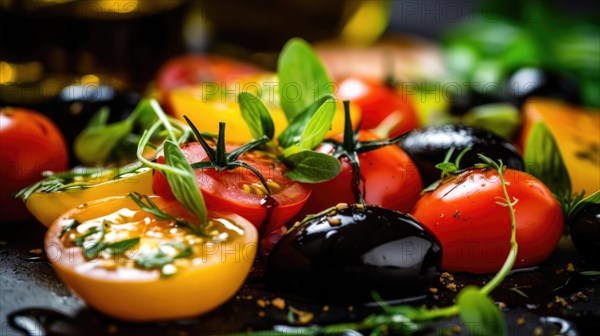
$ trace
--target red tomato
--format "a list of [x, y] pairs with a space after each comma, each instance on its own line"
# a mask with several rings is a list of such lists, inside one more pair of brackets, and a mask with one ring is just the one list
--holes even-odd
[[62, 134], [55, 124], [48, 118], [37, 112], [19, 108], [2, 108], [0, 112], [0, 165], [1, 169], [0, 178], [2, 185], [2, 190], [0, 194], [0, 200], [1, 222], [12, 222], [25, 219], [30, 216], [21, 200], [14, 198], [14, 194], [21, 189], [42, 179], [41, 173], [48, 170], [57, 171], [65, 171], [68, 166], [68, 154], [66, 144]]
[[[271, 186], [272, 198], [275, 202], [272, 208], [268, 209], [270, 205], [266, 197], [252, 192], [244, 191], [244, 186], [261, 186], [260, 179], [247, 169], [238, 168], [231, 170], [218, 171], [211, 169], [196, 170], [197, 181], [209, 209], [232, 212], [246, 218], [256, 226], [260, 232], [270, 232], [284, 225], [302, 208], [311, 193], [310, 189], [299, 183], [292, 181], [284, 175], [286, 168], [283, 164], [274, 161], [267, 157], [261, 157], [261, 151], [251, 151], [242, 155], [239, 160], [247, 163], [258, 169], [267, 180], [276, 183]], [[189, 143], [182, 146], [183, 152], [190, 163], [205, 161], [207, 156], [199, 143]], [[156, 194], [163, 196], [172, 194], [165, 177], [159, 173], [154, 174], [153, 188]], [[164, 157], [158, 157], [158, 162], [164, 162]], [[236, 147], [227, 146], [228, 152]]]
[[[422, 187], [421, 179], [417, 168], [405, 152], [397, 146], [391, 145], [371, 151], [358, 154], [360, 169], [361, 182], [359, 187], [367, 203], [405, 212], [409, 212], [419, 197]], [[317, 213], [338, 203], [354, 204], [358, 202], [353, 191], [353, 176], [351, 164], [345, 156], [341, 158], [342, 169], [341, 173], [333, 179], [328, 181], [311, 185], [313, 191], [306, 205], [302, 211], [303, 214]], [[335, 148], [333, 144], [326, 142], [315, 150], [332, 155]], [[358, 141], [365, 141], [378, 139], [375, 135], [366, 131], [360, 131]]]
[[190, 54], [171, 59], [161, 67], [158, 73], [157, 80], [157, 85], [161, 99], [166, 98], [166, 92], [171, 89], [195, 84], [212, 82], [218, 85], [247, 75], [264, 72], [258, 68], [232, 59], [218, 56], [197, 54]]
[[416, 113], [408, 97], [397, 92], [381, 83], [371, 80], [355, 78], [349, 78], [342, 81], [339, 85], [339, 89], [337, 97], [343, 100], [349, 100], [358, 105], [362, 111], [362, 120], [360, 128], [366, 130], [370, 130], [376, 128], [387, 118], [392, 114], [396, 114], [398, 120], [396, 125], [392, 127], [390, 132], [389, 137], [393, 137], [400, 135], [418, 127], [418, 121]]
[[[505, 200], [497, 171], [476, 169], [467, 171], [444, 180], [436, 190], [426, 193], [419, 199], [412, 212], [413, 216], [432, 231], [442, 243], [443, 253], [442, 268], [448, 271], [482, 273], [497, 272], [504, 262], [509, 251], [511, 224], [509, 208], [496, 204]], [[561, 207], [548, 188], [537, 179], [521, 171], [507, 169], [503, 175], [507, 183], [507, 190], [510, 197], [519, 201], [514, 205], [516, 220], [516, 239], [519, 247], [515, 268], [529, 267], [544, 261], [553, 251], [560, 238], [563, 228], [563, 217]]]

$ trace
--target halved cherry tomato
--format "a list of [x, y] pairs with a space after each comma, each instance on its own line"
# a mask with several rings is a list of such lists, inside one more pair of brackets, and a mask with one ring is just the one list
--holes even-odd
[[[415, 165], [405, 152], [397, 146], [391, 145], [371, 151], [358, 154], [361, 181], [359, 187], [365, 199], [366, 203], [404, 212], [410, 211], [419, 197], [422, 187], [420, 175]], [[302, 214], [316, 213], [339, 203], [353, 204], [359, 202], [353, 189], [353, 172], [350, 162], [345, 156], [341, 158], [342, 169], [341, 173], [333, 179], [328, 181], [310, 185], [313, 191], [306, 205], [302, 210]], [[325, 141], [316, 151], [329, 154], [333, 154], [336, 146]], [[367, 131], [360, 131], [358, 141], [376, 140], [378, 137]], [[341, 141], [341, 136], [336, 139]]]
[[[210, 209], [230, 211], [238, 214], [249, 220], [262, 232], [270, 232], [286, 224], [303, 206], [311, 193], [310, 189], [300, 183], [292, 181], [284, 175], [287, 168], [281, 163], [275, 161], [266, 153], [259, 151], [251, 151], [242, 155], [239, 160], [247, 163], [260, 171], [268, 182], [271, 189], [272, 195], [267, 197], [258, 177], [246, 169], [238, 168], [231, 170], [217, 171], [213, 169], [195, 170], [198, 184], [208, 208]], [[208, 157], [199, 143], [189, 143], [182, 146], [182, 151], [190, 163], [205, 161]], [[153, 185], [155, 193], [164, 196], [173, 195], [165, 178], [161, 173], [155, 172]], [[158, 163], [164, 162], [164, 157], [159, 155]], [[227, 151], [234, 150], [235, 146], [228, 146]]]
[[43, 192], [33, 192], [25, 202], [26, 207], [36, 219], [46, 226], [50, 226], [60, 215], [73, 208], [81, 204], [91, 201], [110, 196], [125, 195], [131, 192], [136, 192], [142, 194], [152, 194], [152, 171], [148, 168], [141, 168], [134, 172], [114, 177], [118, 170], [112, 170], [100, 177], [93, 177], [75, 182], [78, 186], [61, 191]]
[[[129, 197], [108, 197], [72, 209], [55, 221], [46, 234], [45, 251], [62, 281], [92, 307], [112, 317], [132, 321], [151, 321], [190, 318], [209, 311], [224, 303], [241, 287], [253, 263], [257, 247], [257, 232], [252, 224], [238, 215], [229, 213], [208, 213], [212, 220], [210, 229], [220, 232], [217, 239], [196, 235], [188, 228], [179, 226], [172, 220], [159, 220], [142, 209]], [[151, 195], [151, 199], [162, 211], [193, 223], [193, 218], [178, 202]], [[121, 250], [106, 248], [107, 245], [138, 238], [138, 242]], [[92, 257], [83, 250], [92, 248], [98, 242], [103, 243], [105, 248]], [[104, 226], [105, 233], [96, 242], [90, 230]], [[73, 228], [74, 219], [80, 224]], [[81, 238], [83, 243], [76, 243]]]
[[[237, 101], [237, 95], [242, 92], [248, 92], [259, 95], [268, 108], [274, 123], [276, 138], [287, 127], [288, 121], [279, 103], [278, 80], [274, 74], [264, 73], [240, 78], [232, 82], [223, 83], [224, 86], [204, 85], [199, 85], [171, 90], [168, 94], [168, 99], [171, 105], [172, 114], [182, 120], [184, 115], [204, 131], [217, 134], [219, 121], [226, 122], [228, 131], [228, 142], [240, 144], [245, 143], [253, 139], [248, 126], [242, 118], [239, 105]], [[332, 137], [343, 131], [344, 119], [344, 109], [341, 101], [339, 100], [331, 129], [326, 137]], [[351, 110], [355, 128], [361, 118], [361, 109], [353, 104]], [[219, 92], [224, 87], [228, 91]]]
[[[509, 251], [511, 224], [509, 208], [496, 203], [503, 202], [504, 197], [497, 171], [491, 169], [485, 170], [475, 169], [466, 171], [443, 181], [438, 188], [423, 195], [416, 204], [412, 212], [413, 216], [432, 231], [442, 243], [443, 253], [442, 268], [448, 271], [482, 273], [495, 272], [499, 270], [504, 262]], [[509, 196], [517, 202], [514, 206], [516, 219], [516, 239], [519, 247], [515, 268], [533, 266], [545, 260], [553, 251], [561, 236], [563, 225], [563, 216], [561, 207], [548, 188], [540, 181], [524, 172], [507, 168], [503, 174]]]
[[366, 130], [376, 129], [382, 122], [388, 118], [395, 118], [392, 123], [388, 137], [394, 137], [400, 135], [418, 127], [418, 120], [417, 115], [407, 95], [401, 94], [381, 83], [371, 80], [355, 78], [347, 78], [340, 83], [337, 95], [341, 100], [350, 100], [359, 106], [362, 111], [362, 120], [360, 128]]
[[25, 207], [20, 200], [14, 198], [14, 194], [23, 188], [43, 178], [41, 173], [48, 170], [55, 171], [67, 170], [68, 158], [67, 146], [61, 132], [49, 118], [37, 112], [20, 108], [2, 108], [0, 112], [0, 165], [1, 169], [0, 178], [2, 185], [2, 190], [0, 194], [0, 210], [2, 214], [0, 222], [12, 222], [25, 219], [30, 216]]

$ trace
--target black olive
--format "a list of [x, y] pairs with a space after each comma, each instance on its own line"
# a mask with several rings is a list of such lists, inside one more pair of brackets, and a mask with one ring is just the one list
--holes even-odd
[[580, 90], [576, 80], [568, 75], [548, 70], [530, 67], [526, 67], [516, 71], [511, 75], [507, 81], [507, 91], [510, 92], [518, 104], [521, 105], [529, 98], [538, 96], [545, 97], [550, 97], [559, 99], [576, 104], [581, 104]]
[[375, 291], [387, 300], [417, 297], [424, 294], [431, 281], [440, 271], [442, 254], [441, 245], [435, 236], [428, 231], [411, 216], [393, 210], [371, 206], [355, 205], [316, 217], [295, 227], [280, 240], [274, 248], [268, 261], [266, 274], [268, 283], [289, 293], [338, 302], [362, 302], [373, 301], [372, 291]]
[[600, 204], [587, 203], [584, 207], [569, 223], [570, 234], [575, 246], [585, 260], [596, 264], [600, 264]]
[[418, 168], [424, 185], [427, 186], [440, 178], [440, 170], [434, 166], [444, 161], [446, 154], [451, 148], [455, 148], [451, 163], [464, 148], [472, 148], [463, 157], [460, 163], [460, 168], [468, 168], [481, 161], [477, 154], [483, 154], [495, 160], [501, 160], [507, 167], [518, 170], [524, 170], [525, 165], [521, 156], [515, 146], [501, 137], [483, 129], [454, 124], [448, 125], [428, 127], [412, 131], [398, 144], [411, 158]]

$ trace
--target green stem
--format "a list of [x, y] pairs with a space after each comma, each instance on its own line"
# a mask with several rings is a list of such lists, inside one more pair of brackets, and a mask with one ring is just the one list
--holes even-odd
[[511, 270], [516, 260], [518, 249], [518, 244], [516, 238], [516, 220], [514, 207], [507, 190], [505, 181], [503, 176], [504, 168], [499, 167], [498, 171], [503, 193], [509, 209], [511, 218], [511, 227], [510, 250], [508, 255], [501, 269], [490, 282], [489, 282], [480, 290], [483, 294], [487, 295], [493, 291], [505, 278]]

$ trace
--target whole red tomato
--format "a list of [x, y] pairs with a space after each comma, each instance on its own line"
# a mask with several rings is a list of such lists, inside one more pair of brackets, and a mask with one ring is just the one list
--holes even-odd
[[[409, 212], [419, 197], [422, 187], [420, 175], [414, 163], [402, 149], [394, 145], [390, 145], [358, 154], [360, 174], [360, 184], [358, 189], [362, 194], [367, 204], [375, 205], [404, 212]], [[301, 214], [317, 213], [338, 203], [354, 204], [358, 202], [356, 191], [353, 187], [354, 178], [352, 165], [346, 156], [342, 156], [340, 160], [342, 165], [342, 169], [339, 175], [331, 180], [325, 182], [312, 184], [312, 193]], [[324, 153], [333, 154], [339, 143], [333, 142], [325, 142], [315, 150]], [[359, 131], [358, 141], [366, 141], [379, 139], [375, 135], [367, 131]], [[340, 135], [336, 140], [342, 140]]]
[[381, 83], [371, 80], [356, 78], [349, 78], [342, 81], [339, 85], [339, 89], [337, 93], [337, 97], [343, 100], [349, 100], [358, 105], [362, 111], [362, 120], [360, 128], [366, 130], [370, 130], [376, 128], [387, 118], [394, 114], [396, 119], [392, 124], [388, 136], [393, 137], [400, 135], [418, 127], [418, 121], [416, 113], [408, 97], [397, 92], [393, 89]]
[[0, 177], [1, 184], [0, 203], [0, 210], [2, 214], [0, 221], [5, 222], [12, 222], [28, 218], [29, 214], [22, 202], [13, 195], [21, 189], [42, 179], [41, 173], [48, 170], [55, 171], [65, 171], [68, 166], [68, 155], [66, 143], [59, 129], [50, 119], [37, 112], [20, 108], [12, 108], [8, 107], [0, 109], [0, 166], [1, 170]]
[[[500, 180], [497, 171], [492, 169], [485, 170], [475, 169], [447, 178], [434, 191], [428, 192], [419, 199], [412, 212], [413, 216], [432, 231], [442, 243], [443, 253], [442, 268], [447, 271], [460, 272], [486, 273], [499, 271], [507, 256], [510, 248], [511, 217], [508, 207], [496, 203], [505, 201]], [[515, 268], [530, 267], [543, 261], [551, 254], [559, 240], [563, 229], [563, 216], [561, 207], [548, 188], [540, 181], [524, 172], [507, 168], [503, 174], [509, 196], [516, 202], [514, 206], [516, 219], [516, 239], [519, 246]]]
[[211, 55], [195, 54], [191, 54], [174, 58], [166, 62], [159, 71], [157, 77], [157, 87], [159, 91], [159, 95], [163, 101], [166, 96], [166, 92], [170, 89], [203, 83], [213, 83], [217, 85], [248, 75], [263, 72], [261, 69], [246, 63], [223, 57]]
[[[296, 215], [306, 202], [311, 192], [309, 188], [300, 183], [292, 181], [284, 175], [287, 168], [281, 163], [275, 161], [260, 151], [251, 151], [243, 154], [239, 159], [260, 171], [270, 185], [271, 193], [271, 200], [259, 190], [261, 183], [258, 177], [248, 170], [240, 168], [230, 170], [200, 169], [195, 170], [198, 184], [207, 206], [211, 210], [217, 210], [233, 212], [249, 220], [262, 232], [267, 233], [275, 230], [285, 225], [290, 219]], [[206, 153], [199, 143], [187, 143], [181, 148], [188, 161], [192, 163], [208, 160]], [[165, 177], [160, 172], [155, 172], [153, 184], [154, 193], [163, 196], [173, 195]], [[164, 163], [164, 156], [159, 156], [158, 163]], [[235, 146], [227, 146], [227, 151], [234, 150]]]

